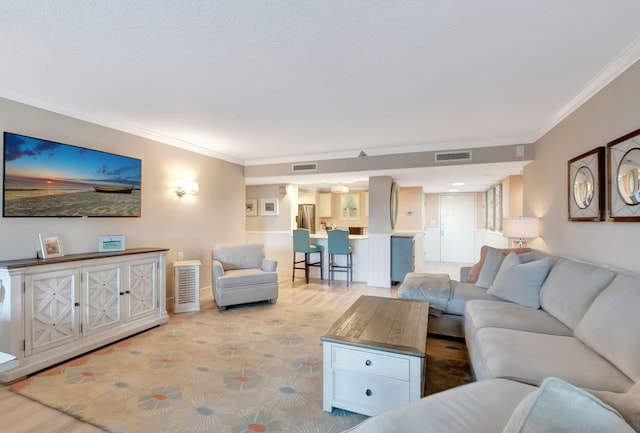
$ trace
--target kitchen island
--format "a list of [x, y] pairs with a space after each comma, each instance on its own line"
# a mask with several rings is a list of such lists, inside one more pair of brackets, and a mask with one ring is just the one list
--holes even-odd
[[[353, 272], [353, 282], [367, 282], [368, 278], [368, 235], [349, 235], [350, 244], [352, 248]], [[312, 243], [320, 245], [324, 247], [323, 266], [323, 271], [324, 277], [327, 281], [329, 277], [329, 265], [328, 242], [328, 237], [326, 232], [318, 233], [309, 235]], [[346, 280], [346, 272], [335, 272], [334, 275], [335, 280]], [[337, 263], [342, 265], [346, 264], [346, 256], [342, 255], [336, 255], [335, 259]], [[313, 278], [319, 278], [319, 270], [312, 268], [310, 272]]]

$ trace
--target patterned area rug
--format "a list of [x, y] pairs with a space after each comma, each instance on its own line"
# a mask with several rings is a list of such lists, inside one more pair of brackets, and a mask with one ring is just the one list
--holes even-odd
[[[340, 311], [327, 311], [279, 302], [230, 308], [224, 313], [212, 308], [191, 314], [174, 315], [168, 324], [140, 334], [42, 372], [12, 386], [13, 391], [114, 433], [263, 432], [336, 433], [360, 423], [364, 416], [336, 409], [331, 413], [322, 411], [322, 347], [320, 337], [340, 315]], [[461, 342], [429, 337], [426, 392], [431, 393], [472, 381], [465, 345]]]

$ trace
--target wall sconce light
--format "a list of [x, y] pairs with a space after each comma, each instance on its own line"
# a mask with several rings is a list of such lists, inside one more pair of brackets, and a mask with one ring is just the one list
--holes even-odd
[[178, 197], [182, 197], [186, 194], [187, 195], [196, 195], [199, 190], [199, 186], [198, 182], [179, 181], [174, 183], [173, 190]]
[[518, 218], [503, 218], [503, 228], [502, 232], [503, 236], [510, 238], [518, 238], [518, 240], [513, 242], [513, 247], [523, 248], [527, 246], [527, 243], [522, 239], [529, 238], [535, 238], [539, 237], [540, 229], [539, 231], [540, 222], [540, 218], [530, 217], [522, 217]]

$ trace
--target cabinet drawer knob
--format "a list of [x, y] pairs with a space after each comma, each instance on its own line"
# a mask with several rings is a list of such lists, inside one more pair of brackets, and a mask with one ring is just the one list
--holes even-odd
[[132, 293], [128, 290], [124, 293], [128, 294]]
[[73, 305], [77, 307], [81, 305], [79, 304], [81, 303], [77, 302]]
[[122, 296], [124, 295], [124, 292], [120, 292], [119, 295]]
[[366, 366], [370, 366], [372, 365], [372, 361], [370, 360], [366, 360], [365, 363]]
[[373, 393], [371, 389], [367, 389], [365, 393], [367, 396], [371, 396]]

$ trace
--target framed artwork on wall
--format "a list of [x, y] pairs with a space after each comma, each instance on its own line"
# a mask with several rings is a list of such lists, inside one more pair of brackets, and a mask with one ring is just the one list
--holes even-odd
[[487, 230], [495, 230], [495, 204], [494, 193], [495, 191], [493, 187], [487, 191]]
[[488, 219], [487, 216], [487, 191], [482, 192], [482, 212], [483, 222], [482, 226], [484, 230], [488, 228], [487, 223]]
[[601, 185], [605, 177], [605, 147], [598, 147], [574, 158], [568, 161], [568, 221], [600, 221], [604, 220], [605, 197], [605, 188]]
[[257, 216], [258, 214], [258, 203], [257, 199], [246, 199], [245, 208], [245, 215], [248, 216]]
[[615, 221], [640, 222], [640, 129], [607, 144], [608, 153], [607, 164], [609, 176], [609, 221]]
[[341, 194], [340, 199], [340, 220], [360, 220], [360, 207], [359, 194]]
[[502, 187], [501, 182], [494, 187], [495, 216], [495, 230], [501, 232], [502, 230]]
[[261, 203], [260, 214], [263, 216], [278, 216], [278, 199], [261, 199]]

